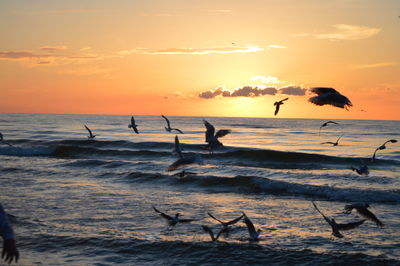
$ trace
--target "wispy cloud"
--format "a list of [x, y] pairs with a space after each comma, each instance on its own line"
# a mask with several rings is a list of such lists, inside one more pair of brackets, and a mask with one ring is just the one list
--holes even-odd
[[349, 68], [356, 69], [366, 69], [373, 68], [386, 67], [390, 66], [399, 65], [400, 63], [400, 62], [380, 62], [382, 63], [367, 64], [363, 64], [353, 65]]
[[307, 90], [307, 89], [301, 86], [289, 85], [290, 86], [283, 87], [279, 89], [279, 93], [282, 94], [287, 95], [291, 95], [304, 96], [306, 94]]
[[375, 28], [363, 26], [343, 24], [337, 24], [332, 26], [335, 28], [335, 31], [327, 33], [317, 34], [313, 36], [318, 39], [341, 40], [357, 40], [369, 38], [379, 33], [382, 30], [379, 28]]
[[271, 49], [285, 49], [289, 47], [278, 45], [270, 45], [266, 48]]
[[67, 48], [67, 46], [43, 46], [38, 49], [51, 52], [56, 51], [66, 50]]
[[195, 55], [216, 54], [220, 54], [243, 53], [252, 53], [264, 51], [264, 49], [256, 46], [237, 47], [237, 46], [233, 47], [229, 46], [230, 47], [221, 47], [199, 48], [171, 48], [163, 50], [142, 52], [145, 53], [159, 55], [174, 55], [178, 54]]
[[271, 84], [276, 84], [281, 83], [284, 81], [280, 81], [277, 77], [269, 76], [255, 76], [250, 79], [253, 81], [258, 81], [262, 83]]

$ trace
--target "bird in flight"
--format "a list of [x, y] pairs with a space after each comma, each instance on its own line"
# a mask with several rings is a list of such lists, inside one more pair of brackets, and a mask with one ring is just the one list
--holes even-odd
[[360, 175], [369, 175], [369, 169], [367, 165], [364, 165], [359, 168], [351, 167], [350, 168], [350, 169], [356, 172]]
[[206, 128], [205, 137], [205, 141], [208, 143], [207, 148], [208, 149], [212, 150], [213, 149], [223, 146], [223, 145], [218, 139], [225, 136], [231, 132], [231, 130], [224, 129], [218, 130], [215, 134], [215, 127], [207, 121], [205, 120], [203, 120], [203, 122]]
[[248, 230], [249, 236], [249, 241], [254, 242], [259, 241], [259, 236], [261, 232], [261, 229], [259, 229], [256, 231], [254, 226], [250, 219], [247, 216], [243, 211], [243, 218], [244, 222], [246, 225]]
[[159, 213], [161, 217], [165, 219], [167, 221], [168, 225], [172, 227], [179, 223], [189, 223], [195, 221], [199, 221], [196, 219], [180, 219], [180, 213], [176, 213], [174, 217], [173, 217], [162, 212], [155, 208], [155, 206], [152, 206], [155, 212]]
[[333, 146], [337, 146], [339, 141], [343, 135], [341, 135], [337, 140], [336, 142], [323, 142], [320, 144], [332, 144]]
[[327, 126], [329, 124], [336, 124], [336, 125], [339, 123], [332, 121], [328, 121], [324, 123], [320, 126], [319, 131], [319, 136], [321, 131], [322, 128]]
[[342, 231], [354, 229], [358, 227], [365, 222], [365, 219], [363, 220], [358, 221], [344, 224], [336, 223], [336, 221], [325, 216], [318, 208], [314, 202], [312, 202], [313, 205], [316, 210], [322, 215], [325, 220], [331, 227], [332, 231], [332, 235], [339, 238], [343, 238], [344, 236], [339, 232]]
[[93, 140], [96, 136], [97, 135], [93, 135], [91, 130], [85, 125], [84, 125], [89, 134], [89, 136], [87, 136], [89, 140]]
[[241, 220], [244, 216], [244, 214], [232, 220], [225, 222], [222, 221], [216, 218], [209, 212], [208, 211], [208, 215], [213, 219], [219, 222], [223, 227], [221, 231], [225, 232], [229, 231], [229, 226], [235, 224]]
[[182, 152], [182, 149], [180, 148], [180, 144], [178, 136], [176, 136], [175, 139], [175, 144], [173, 152], [174, 153], [178, 155], [179, 159], [177, 160], [173, 163], [167, 168], [167, 171], [173, 171], [177, 169], [179, 167], [185, 165], [194, 163], [198, 163], [201, 164], [202, 162], [202, 158], [197, 154], [191, 156], [185, 157]]
[[284, 104], [284, 101], [288, 100], [290, 98], [285, 98], [285, 99], [278, 101], [274, 103], [274, 106], [276, 106], [275, 109], [274, 115], [276, 116], [278, 113], [280, 109], [280, 105]]
[[387, 141], [382, 145], [377, 148], [376, 149], [373, 154], [372, 161], [376, 160], [375, 159], [376, 153], [378, 150], [382, 150], [386, 149], [386, 144], [390, 142], [391, 143], [397, 143], [397, 140], [395, 139], [391, 139]]
[[167, 117], [164, 116], [164, 115], [160, 115], [166, 120], [167, 124], [167, 128], [166, 126], [165, 129], [167, 132], [172, 132], [170, 131], [174, 130], [180, 133], [180, 134], [184, 134], [180, 129], [176, 128], [171, 128], [170, 123], [170, 122]]
[[309, 102], [313, 103], [320, 106], [328, 104], [336, 107], [348, 109], [348, 107], [351, 107], [352, 105], [351, 101], [348, 98], [341, 94], [339, 92], [332, 88], [320, 87], [314, 87], [316, 88], [311, 88], [311, 92], [312, 92], [318, 95], [310, 98], [309, 97]]
[[357, 204], [353, 204], [345, 205], [344, 210], [345, 208], [346, 213], [352, 213], [350, 212], [354, 209], [362, 216], [376, 223], [378, 226], [383, 227], [384, 225], [372, 212], [367, 209], [370, 207], [369, 204], [363, 204], [359, 203]]
[[128, 128], [132, 128], [135, 133], [138, 134], [139, 134], [137, 127], [138, 125], [135, 124], [135, 120], [133, 116], [131, 116], [131, 122], [128, 126]]

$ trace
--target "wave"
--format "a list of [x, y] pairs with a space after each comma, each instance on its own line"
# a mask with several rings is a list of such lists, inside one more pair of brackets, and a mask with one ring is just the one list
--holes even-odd
[[275, 180], [257, 176], [238, 176], [232, 177], [210, 176], [191, 175], [185, 178], [180, 178], [173, 176], [165, 175], [158, 173], [151, 173], [133, 172], [123, 176], [130, 182], [161, 182], [173, 185], [189, 186], [191, 188], [199, 188], [208, 192], [217, 193], [262, 193], [285, 196], [286, 195], [305, 198], [315, 199], [323, 199], [344, 202], [361, 202], [359, 201], [374, 203], [387, 203], [400, 204], [400, 190], [396, 189], [390, 190], [364, 189], [339, 188], [325, 185], [318, 186], [318, 185], [301, 184]]
[[[104, 236], [91, 237], [75, 236], [57, 236], [46, 234], [19, 237], [20, 243], [24, 243], [24, 248], [42, 252], [56, 252], [63, 250], [73, 253], [79, 252], [74, 260], [74, 256], [65, 257], [67, 264], [82, 263], [97, 264], [101, 265], [110, 263], [144, 265], [214, 265], [218, 264], [225, 265], [231, 264], [238, 265], [298, 265], [300, 260], [303, 265], [345, 265], [354, 264], [359, 265], [363, 264], [370, 265], [395, 265], [399, 261], [381, 256], [373, 256], [360, 253], [352, 253], [329, 252], [320, 253], [307, 249], [286, 249], [262, 244], [234, 243], [224, 242], [214, 243], [198, 241], [153, 241], [133, 238]], [[60, 257], [58, 262], [64, 258]], [[85, 257], [90, 254], [89, 258]]]

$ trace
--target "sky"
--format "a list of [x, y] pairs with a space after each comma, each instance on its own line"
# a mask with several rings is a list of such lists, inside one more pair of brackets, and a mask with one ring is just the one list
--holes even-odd
[[[109, 0], [51, 1], [0, 0], [0, 113], [120, 114], [125, 115], [156, 115], [254, 117], [274, 117], [274, 102], [287, 98], [276, 117], [290, 118], [400, 120], [400, 0], [339, 0], [335, 1], [305, 0]], [[333, 88], [351, 101], [352, 106], [341, 108], [330, 105], [316, 106], [308, 100], [316, 95], [310, 90], [315, 87]]]

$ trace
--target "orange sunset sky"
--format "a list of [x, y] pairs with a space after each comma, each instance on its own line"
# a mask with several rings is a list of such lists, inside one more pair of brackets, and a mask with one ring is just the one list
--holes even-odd
[[[289, 97], [277, 116], [284, 118], [327, 118], [400, 120], [400, 0], [340, 0], [336, 1], [304, 0], [248, 0], [244, 1], [226, 0], [138, 0], [58, 1], [48, 0], [22, 1], [0, 0], [0, 113], [45, 113], [155, 115], [217, 116], [274, 117], [274, 101]], [[347, 110], [331, 106], [317, 106], [307, 101], [312, 96], [308, 90], [313, 87], [332, 87], [350, 99], [354, 106]], [[270, 94], [258, 96], [245, 91], [254, 88], [260, 89], [267, 88], [274, 89]], [[239, 90], [238, 97], [224, 97], [215, 93], [219, 89], [232, 93]]]

